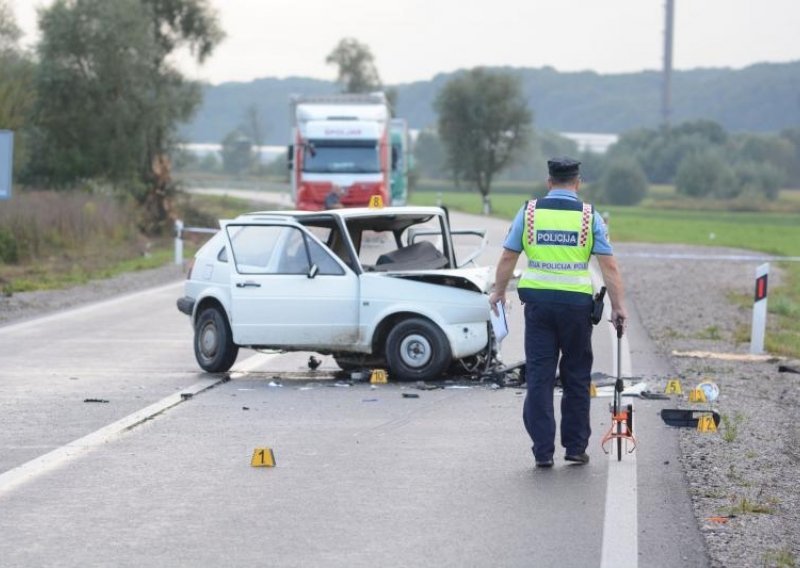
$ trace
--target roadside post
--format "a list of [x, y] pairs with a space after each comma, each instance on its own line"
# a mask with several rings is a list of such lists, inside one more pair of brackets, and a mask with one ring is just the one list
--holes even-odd
[[174, 245], [175, 249], [175, 258], [174, 263], [177, 265], [182, 265], [183, 261], [183, 243], [182, 236], [184, 225], [182, 220], [178, 219], [175, 222], [175, 240]]
[[764, 352], [764, 345], [767, 314], [767, 295], [768, 285], [769, 263], [764, 263], [757, 267], [756, 272], [754, 302], [752, 318], [751, 341], [750, 354], [759, 354]]
[[12, 190], [13, 151], [13, 131], [7, 130], [0, 130], [0, 200], [7, 200], [11, 198]]

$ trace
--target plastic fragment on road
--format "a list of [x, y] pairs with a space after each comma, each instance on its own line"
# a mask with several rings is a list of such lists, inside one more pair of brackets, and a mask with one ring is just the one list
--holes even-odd
[[270, 448], [266, 447], [264, 448], [255, 448], [252, 455], [251, 462], [251, 467], [275, 467], [276, 463], [273, 450]]
[[698, 384], [697, 388], [702, 390], [705, 396], [707, 402], [712, 402], [716, 401], [719, 396], [720, 390], [717, 384], [709, 380], [706, 380]]
[[665, 391], [665, 394], [674, 394], [679, 395], [683, 394], [681, 383], [678, 379], [672, 379], [668, 381]]
[[268, 384], [269, 387], [281, 387], [283, 386], [279, 381], [271, 380]]
[[405, 398], [420, 398], [420, 395], [415, 393], [402, 393], [402, 397]]
[[83, 403], [109, 403], [110, 401], [106, 399], [92, 398], [91, 398], [84, 399]]
[[800, 368], [797, 368], [789, 366], [783, 365], [779, 365], [778, 370], [779, 373], [793, 373], [800, 374]]

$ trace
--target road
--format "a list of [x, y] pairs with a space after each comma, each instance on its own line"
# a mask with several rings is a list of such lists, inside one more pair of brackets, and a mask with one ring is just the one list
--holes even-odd
[[[5, 566], [437, 566], [706, 566], [706, 554], [692, 514], [678, 457], [677, 435], [659, 422], [657, 401], [636, 401], [639, 449], [619, 462], [608, 460], [598, 442], [609, 423], [608, 398], [594, 398], [589, 467], [568, 466], [559, 457], [553, 470], [535, 470], [521, 419], [522, 389], [492, 389], [482, 385], [426, 391], [403, 384], [335, 386], [331, 359], [313, 373], [306, 366], [307, 354], [264, 355], [242, 350], [230, 381], [200, 372], [193, 357], [189, 322], [173, 305], [183, 289], [177, 283], [0, 329], [0, 565]], [[638, 324], [635, 312], [622, 359], [624, 373], [640, 376], [663, 375], [668, 371]], [[454, 228], [487, 227], [491, 243], [480, 263], [493, 263], [507, 223], [454, 213]], [[603, 323], [594, 333], [596, 371], [614, 374], [615, 341]], [[512, 333], [502, 347], [506, 362], [522, 356], [522, 308], [518, 303], [511, 311]], [[275, 450], [276, 468], [251, 468], [251, 453], [260, 446]]]

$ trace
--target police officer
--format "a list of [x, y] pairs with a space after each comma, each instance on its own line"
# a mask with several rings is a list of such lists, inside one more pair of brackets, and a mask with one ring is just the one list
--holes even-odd
[[548, 194], [542, 199], [528, 201], [517, 213], [504, 243], [504, 249], [496, 269], [495, 290], [489, 298], [494, 312], [498, 301], [505, 305], [507, 286], [521, 251], [527, 256], [527, 267], [518, 285], [519, 297], [524, 304], [527, 395], [523, 411], [524, 424], [533, 442], [534, 459], [537, 467], [552, 467], [555, 448], [555, 424], [553, 400], [557, 364], [563, 389], [561, 405], [561, 444], [566, 449], [565, 460], [582, 465], [590, 461], [586, 450], [590, 435], [590, 380], [593, 357], [591, 343], [592, 324], [590, 319], [593, 294], [588, 263], [592, 254], [596, 255], [611, 302], [611, 323], [623, 325], [627, 317], [621, 278], [603, 220], [590, 204], [581, 202], [577, 194], [580, 187], [579, 162], [569, 158], [556, 158], [548, 161]]

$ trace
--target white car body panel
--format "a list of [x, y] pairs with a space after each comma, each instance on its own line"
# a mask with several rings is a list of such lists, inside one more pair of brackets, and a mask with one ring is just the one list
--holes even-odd
[[[310, 232], [286, 213], [262, 212], [244, 216], [232, 221], [221, 221], [222, 230], [197, 251], [194, 267], [185, 287], [187, 296], [194, 300], [192, 320], [196, 318], [200, 304], [211, 298], [221, 304], [228, 316], [234, 343], [241, 346], [268, 347], [292, 350], [371, 354], [376, 331], [387, 318], [400, 314], [426, 318], [438, 326], [447, 337], [453, 359], [458, 359], [478, 353], [487, 348], [489, 311], [486, 293], [491, 285], [493, 276], [489, 267], [373, 272], [356, 273]], [[288, 227], [301, 231], [333, 258], [342, 270], [343, 274], [306, 274], [240, 273], [237, 267], [252, 270], [248, 264], [237, 265], [228, 227], [255, 226]], [[338, 214], [348, 217], [375, 215], [376, 211], [350, 209]], [[413, 213], [428, 214], [436, 208], [400, 208]], [[275, 260], [270, 258], [264, 270], [274, 269]], [[460, 285], [446, 285], [451, 280], [458, 280]], [[227, 259], [220, 260], [220, 254], [226, 254]]]

